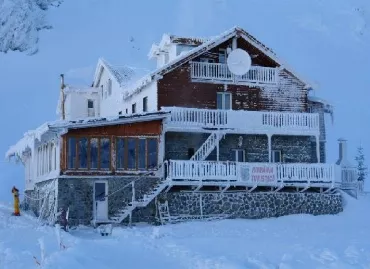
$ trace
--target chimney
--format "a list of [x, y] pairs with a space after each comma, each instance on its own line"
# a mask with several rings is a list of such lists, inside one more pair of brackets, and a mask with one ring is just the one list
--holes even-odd
[[349, 166], [351, 165], [348, 160], [347, 157], [347, 140], [343, 139], [345, 138], [340, 138], [339, 140], [338, 138], [339, 144], [339, 158], [336, 164], [342, 166]]
[[60, 84], [61, 96], [62, 100], [61, 101], [62, 119], [65, 120], [65, 97], [64, 90], [65, 86], [64, 79], [64, 74], [62, 74], [60, 75], [61, 79], [61, 86]]

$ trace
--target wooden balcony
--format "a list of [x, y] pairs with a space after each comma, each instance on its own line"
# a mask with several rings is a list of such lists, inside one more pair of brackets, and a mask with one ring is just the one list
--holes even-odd
[[251, 163], [237, 162], [205, 161], [175, 160], [171, 160], [166, 163], [166, 175], [167, 179], [172, 181], [174, 185], [190, 184], [191, 182], [206, 185], [218, 183], [219, 185], [246, 186], [254, 187], [259, 186], [284, 187], [289, 186], [304, 187], [302, 188], [315, 187], [334, 188], [337, 184], [336, 182], [334, 165], [318, 163], [299, 163], [289, 164], [267, 163]]
[[250, 70], [245, 75], [239, 76], [233, 75], [229, 70], [226, 64], [218, 63], [195, 62], [191, 62], [191, 78], [193, 81], [204, 82], [215, 82], [236, 84], [249, 85], [277, 85], [279, 77], [278, 74], [278, 68], [265, 67], [257, 66], [252, 66]]
[[230, 133], [262, 134], [299, 135], [317, 136], [320, 134], [319, 127], [319, 115], [316, 113], [301, 113], [279, 112], [250, 111], [238, 110], [226, 110], [200, 109], [176, 107], [164, 107], [163, 110], [171, 112], [166, 124], [169, 130], [188, 130], [190, 129], [204, 131], [205, 128], [213, 128], [229, 129]]

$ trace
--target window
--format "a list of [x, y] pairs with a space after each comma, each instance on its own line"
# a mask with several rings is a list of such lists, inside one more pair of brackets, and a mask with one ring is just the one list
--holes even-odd
[[79, 163], [79, 168], [86, 169], [88, 168], [87, 165], [88, 164], [87, 160], [88, 154], [87, 156], [88, 140], [87, 138], [80, 138], [78, 144], [78, 153], [79, 159], [78, 157]]
[[93, 109], [94, 107], [94, 101], [90, 99], [88, 101], [88, 109]]
[[223, 109], [228, 110], [232, 108], [232, 97], [230, 92], [218, 92], [217, 95], [217, 109]]
[[124, 169], [125, 167], [124, 161], [125, 149], [125, 138], [117, 138], [116, 143], [116, 168], [119, 169]]
[[232, 160], [238, 162], [245, 162], [245, 150], [241, 149], [233, 149], [233, 153]]
[[98, 138], [90, 138], [90, 169], [97, 169], [98, 167]]
[[95, 116], [94, 101], [90, 99], [87, 101], [88, 113], [88, 117], [93, 117]]
[[104, 87], [105, 86], [101, 85], [101, 94], [103, 99], [104, 95], [103, 97], [104, 94]]
[[71, 169], [75, 168], [76, 162], [76, 139], [72, 137], [68, 139], [68, 168]]
[[146, 169], [146, 139], [138, 139], [138, 168], [139, 170], [143, 170]]
[[125, 111], [126, 113], [127, 114], [128, 114], [128, 110], [127, 107]]
[[158, 164], [157, 165], [158, 159], [157, 160], [158, 152], [158, 143], [156, 138], [150, 138], [148, 139], [147, 140], [147, 147], [148, 169], [152, 169], [156, 168]]
[[272, 162], [277, 163], [283, 162], [282, 161], [282, 154], [280, 150], [273, 150], [272, 153]]
[[144, 97], [143, 100], [143, 112], [147, 112], [148, 110], [148, 97]]
[[227, 57], [226, 50], [227, 49], [219, 49], [219, 63], [225, 64], [226, 62]]
[[127, 168], [130, 169], [136, 169], [136, 139], [134, 138], [128, 138], [127, 141], [128, 139], [127, 145], [128, 149], [128, 153]]
[[191, 50], [193, 47], [194, 49], [194, 46], [188, 45], [187, 45], [180, 44], [176, 45], [176, 54], [177, 56], [181, 54], [183, 52], [185, 52]]
[[111, 79], [108, 79], [107, 84], [107, 94], [109, 97], [112, 93], [112, 83]]
[[100, 141], [100, 168], [103, 169], [109, 169], [110, 167], [110, 139], [108, 138], [101, 138]]
[[132, 114], [135, 114], [136, 112], [136, 103], [132, 104]]
[[193, 148], [188, 148], [188, 159], [190, 159], [195, 153], [195, 149]]

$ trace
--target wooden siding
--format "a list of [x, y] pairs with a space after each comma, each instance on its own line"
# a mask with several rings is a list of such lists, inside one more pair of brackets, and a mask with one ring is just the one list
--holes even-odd
[[[60, 162], [62, 174], [68, 170], [67, 167], [68, 162], [67, 158], [68, 154], [68, 138], [73, 137], [77, 138], [81, 137], [92, 138], [110, 138], [110, 147], [111, 155], [110, 168], [108, 171], [115, 173], [115, 147], [116, 137], [155, 137], [159, 138], [162, 131], [162, 120], [153, 121], [134, 123], [119, 125], [105, 126], [85, 128], [79, 129], [72, 129], [66, 134], [62, 136], [61, 160]], [[103, 171], [70, 171], [65, 174], [76, 175], [92, 175], [101, 173]], [[157, 148], [159, 150], [158, 145]]]
[[[257, 86], [252, 87], [243, 85], [227, 85], [227, 91], [232, 93], [232, 109], [237, 110], [243, 109], [248, 110], [285, 111], [303, 112], [307, 112], [307, 92], [304, 88], [303, 83], [287, 72], [283, 70], [279, 74], [280, 80], [278, 86], [261, 87]], [[190, 64], [187, 63], [166, 74], [158, 82], [158, 109], [164, 106], [174, 106], [196, 108], [204, 108], [215, 109], [217, 105], [217, 92], [221, 92], [225, 90], [224, 84], [215, 82], [211, 83], [196, 82], [192, 82], [190, 75]], [[250, 55], [258, 57], [252, 57], [252, 64], [267, 67], [278, 67], [275, 62], [241, 38], [238, 38], [238, 47], [245, 49]], [[219, 61], [218, 54], [220, 48], [226, 48], [231, 45], [231, 40], [229, 40], [192, 60], [199, 61], [202, 57], [215, 59], [215, 63]]]

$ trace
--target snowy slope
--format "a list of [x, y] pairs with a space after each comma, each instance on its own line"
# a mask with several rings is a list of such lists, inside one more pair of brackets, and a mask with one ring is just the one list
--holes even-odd
[[298, 215], [282, 217], [275, 219], [253, 220], [228, 220], [209, 222], [195, 222], [155, 227], [115, 228], [111, 237], [102, 237], [92, 229], [80, 227], [69, 234], [62, 232], [62, 243], [63, 251], [59, 249], [55, 231], [52, 227], [38, 226], [36, 220], [27, 216], [17, 217], [9, 217], [10, 211], [5, 205], [0, 205], [0, 269], [37, 268], [33, 255], [40, 262], [40, 248], [37, 240], [42, 237], [45, 244], [45, 268], [55, 269], [60, 268], [88, 269], [123, 268], [153, 268], [180, 269], [185, 268], [198, 269], [252, 269], [256, 268], [305, 269], [320, 268], [331, 269], [370, 268], [370, 219], [369, 214], [370, 196], [357, 200], [347, 197], [348, 202], [345, 212], [332, 216], [320, 216]]
[[[24, 6], [20, 4], [10, 6], [19, 10], [16, 14], [26, 14], [11, 19], [22, 18], [16, 40], [36, 41], [34, 31], [26, 31], [29, 21], [35, 21], [34, 25], [51, 25], [54, 29], [37, 32], [39, 36], [38, 53], [31, 56], [10, 51], [6, 54], [0, 54], [0, 91], [6, 96], [0, 99], [0, 113], [7, 116], [2, 118], [2, 125], [7, 127], [7, 132], [1, 133], [0, 152], [6, 152], [9, 146], [17, 141], [26, 130], [35, 128], [47, 120], [54, 120], [59, 87], [59, 73], [65, 73], [67, 82], [76, 81], [89, 84], [98, 58], [102, 56], [115, 65], [124, 64], [146, 68], [153, 68], [155, 64], [148, 61], [146, 56], [152, 43], [158, 42], [164, 32], [196, 36], [214, 36], [235, 25], [244, 28], [270, 47], [295, 70], [318, 85], [317, 95], [332, 102], [335, 107], [334, 126], [328, 126], [328, 162], [336, 162], [338, 154], [337, 138], [344, 137], [349, 140], [350, 159], [353, 159], [357, 145], [363, 144], [368, 161], [370, 157], [370, 128], [368, 123], [370, 118], [370, 107], [368, 103], [370, 84], [369, 72], [370, 68], [370, 0], [304, 0], [300, 1], [290, 0], [237, 0], [233, 1], [221, 0], [163, 0], [160, 5], [155, 1], [147, 1], [144, 6], [141, 1], [64, 0], [59, 7], [40, 11], [42, 20], [36, 19], [32, 14], [39, 14], [36, 8], [31, 13], [19, 9]], [[0, 200], [8, 200], [10, 187], [14, 184], [23, 187], [23, 170], [0, 160], [0, 178], [4, 178], [6, 182], [0, 190]], [[0, 0], [1, 14], [10, 14], [8, 8], [4, 10], [4, 2], [9, 8], [10, 3], [31, 3], [31, 0], [23, 1]], [[1, 37], [5, 35], [4, 26], [0, 26]]]

